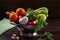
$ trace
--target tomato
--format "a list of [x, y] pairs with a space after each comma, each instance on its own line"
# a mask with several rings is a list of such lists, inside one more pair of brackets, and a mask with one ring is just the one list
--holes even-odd
[[7, 15], [10, 16], [10, 13], [12, 12], [6, 12]]
[[16, 13], [18, 16], [21, 15], [25, 15], [25, 10], [22, 8], [18, 8], [16, 11]]
[[12, 14], [11, 13], [9, 17], [10, 21], [15, 22], [18, 20], [18, 15], [17, 17], [16, 13]]
[[10, 15], [16, 13], [13, 11], [9, 12], [7, 11], [6, 13], [9, 17]]

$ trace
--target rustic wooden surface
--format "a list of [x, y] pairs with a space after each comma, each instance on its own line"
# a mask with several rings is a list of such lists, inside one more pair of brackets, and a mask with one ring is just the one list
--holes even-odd
[[[51, 32], [54, 36], [54, 40], [60, 40], [60, 19], [48, 19], [49, 24], [43, 28], [45, 29], [42, 30], [42, 32], [45, 31]], [[16, 28], [15, 26], [14, 28], [13, 28], [10, 30], [6, 32], [0, 36], [0, 40], [13, 40], [11, 38], [12, 34], [17, 34], [18, 37], [19, 35], [19, 33], [17, 29]], [[22, 38], [20, 37], [20, 39], [24, 39]], [[39, 32], [40, 34], [40, 31]], [[33, 39], [32, 38], [32, 40], [33, 40]]]

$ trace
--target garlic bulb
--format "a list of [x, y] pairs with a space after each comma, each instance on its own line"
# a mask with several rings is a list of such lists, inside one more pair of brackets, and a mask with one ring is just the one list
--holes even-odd
[[19, 22], [21, 24], [25, 24], [23, 25], [27, 24], [28, 20], [28, 17], [25, 16], [21, 18], [20, 17]]

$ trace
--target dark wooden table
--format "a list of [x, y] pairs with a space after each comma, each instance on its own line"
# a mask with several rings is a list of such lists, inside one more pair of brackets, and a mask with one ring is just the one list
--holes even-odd
[[[45, 26], [43, 30], [41, 31], [46, 31], [51, 32], [54, 36], [54, 40], [60, 40], [60, 19], [52, 19], [54, 18], [46, 20], [50, 23], [46, 26]], [[19, 36], [18, 29], [17, 31], [16, 27], [15, 27], [10, 30], [6, 32], [0, 36], [0, 40], [11, 40], [12, 33], [13, 34], [17, 34], [17, 36]], [[24, 39], [20, 37], [21, 40], [22, 40]], [[32, 38], [32, 40], [33, 40], [33, 39]]]

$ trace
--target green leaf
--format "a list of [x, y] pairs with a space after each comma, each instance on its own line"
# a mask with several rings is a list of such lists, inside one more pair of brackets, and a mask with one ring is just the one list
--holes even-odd
[[53, 37], [53, 35], [49, 32], [45, 32], [44, 35], [46, 35], [48, 39], [49, 40], [54, 40]]
[[26, 12], [26, 14], [31, 14], [33, 10], [34, 9], [28, 8]]
[[34, 12], [37, 14], [45, 14], [47, 18], [48, 16], [48, 8], [44, 7], [43, 7], [36, 9]]

